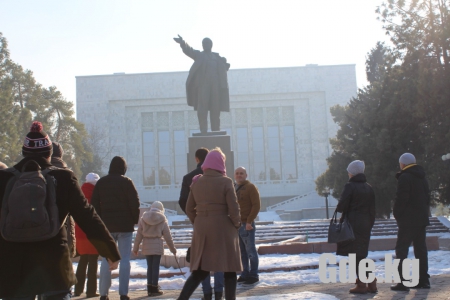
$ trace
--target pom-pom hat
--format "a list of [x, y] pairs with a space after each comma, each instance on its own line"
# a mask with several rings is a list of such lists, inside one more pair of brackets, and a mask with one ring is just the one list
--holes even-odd
[[41, 122], [35, 121], [31, 124], [30, 132], [26, 136], [23, 143], [22, 152], [24, 156], [31, 155], [36, 155], [46, 157], [50, 157], [52, 153], [53, 146], [51, 141], [47, 133], [43, 131], [43, 127]]

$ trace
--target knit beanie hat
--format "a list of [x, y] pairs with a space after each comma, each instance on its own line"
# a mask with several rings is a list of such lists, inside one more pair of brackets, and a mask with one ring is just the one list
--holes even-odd
[[414, 155], [410, 153], [405, 153], [399, 157], [399, 162], [405, 165], [415, 164], [416, 163], [416, 159]]
[[91, 184], [95, 185], [100, 178], [100, 176], [98, 174], [94, 173], [90, 173], [86, 175], [86, 182], [90, 183]]
[[163, 204], [160, 201], [156, 201], [152, 203], [151, 208], [152, 209], [157, 209], [163, 212], [164, 212], [164, 208]]
[[45, 157], [50, 157], [53, 150], [52, 143], [47, 133], [43, 131], [43, 127], [41, 122], [35, 121], [31, 124], [30, 132], [26, 136], [23, 145], [22, 149], [22, 153], [24, 156], [35, 155]]
[[54, 142], [52, 143], [53, 147], [53, 150], [52, 157], [62, 158], [64, 154], [64, 151], [60, 143], [56, 142]]
[[365, 166], [364, 161], [358, 160], [354, 160], [356, 161], [352, 161], [348, 166], [347, 170], [349, 174], [356, 175], [362, 173], [364, 173]]

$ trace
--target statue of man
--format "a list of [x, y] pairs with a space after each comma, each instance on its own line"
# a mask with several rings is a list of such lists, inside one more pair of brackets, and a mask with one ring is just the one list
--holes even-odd
[[225, 58], [216, 53], [211, 51], [213, 45], [212, 40], [208, 38], [204, 38], [202, 42], [204, 52], [201, 52], [192, 48], [184, 41], [182, 37], [178, 35], [174, 40], [179, 44], [185, 54], [194, 60], [194, 62], [190, 69], [186, 84], [187, 104], [194, 107], [197, 112], [201, 133], [206, 133], [208, 130], [207, 118], [209, 110], [210, 115], [211, 131], [220, 131], [220, 111], [229, 111], [229, 94], [227, 78], [227, 72], [230, 67]]

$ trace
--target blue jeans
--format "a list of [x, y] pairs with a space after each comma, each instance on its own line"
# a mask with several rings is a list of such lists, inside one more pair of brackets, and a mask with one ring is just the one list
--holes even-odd
[[255, 244], [255, 235], [256, 229], [254, 221], [252, 224], [253, 230], [248, 231], [244, 228], [246, 228], [246, 223], [242, 223], [241, 227], [239, 229], [239, 242], [241, 255], [241, 259], [243, 267], [243, 271], [241, 274], [242, 278], [254, 277], [259, 279], [258, 270], [259, 264], [259, 260], [258, 255]]
[[[47, 292], [38, 296], [38, 299], [49, 300], [70, 300], [71, 298], [71, 291], [69, 290], [59, 290], [61, 291], [57, 291]], [[36, 296], [29, 296], [25, 297], [21, 297], [3, 298], [3, 300], [34, 300]]]
[[[120, 232], [118, 233], [111, 233], [111, 235], [118, 244], [118, 247], [121, 258], [119, 266], [119, 295], [123, 296], [127, 296], [129, 288], [130, 268], [131, 245], [132, 241], [132, 232]], [[109, 289], [111, 286], [111, 272], [109, 269], [109, 265], [106, 258], [103, 258], [101, 263], [99, 285], [100, 296], [107, 296]]]
[[147, 265], [147, 284], [150, 285], [156, 286], [158, 285], [159, 277], [159, 271], [160, 265], [161, 255], [146, 255]]
[[[222, 272], [214, 272], [214, 292], [223, 292], [224, 284], [224, 273]], [[212, 294], [212, 290], [210, 276], [208, 275], [202, 282], [202, 289], [204, 294]]]

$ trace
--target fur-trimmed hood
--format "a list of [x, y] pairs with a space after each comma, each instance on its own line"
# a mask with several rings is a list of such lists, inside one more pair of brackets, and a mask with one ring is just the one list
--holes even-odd
[[154, 208], [151, 209], [151, 210], [144, 213], [142, 217], [142, 219], [146, 224], [151, 225], [156, 225], [166, 221], [167, 220], [164, 214], [161, 210]]

